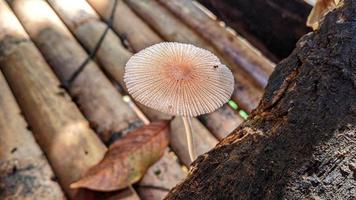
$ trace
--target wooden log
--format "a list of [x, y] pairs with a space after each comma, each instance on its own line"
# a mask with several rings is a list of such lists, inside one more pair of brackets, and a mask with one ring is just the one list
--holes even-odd
[[[151, 35], [158, 35], [154, 31], [147, 26], [142, 20], [135, 15], [130, 8], [125, 5], [122, 0], [118, 0], [117, 13], [114, 22], [114, 30], [122, 36], [125, 42], [126, 41], [125, 37], [130, 37], [129, 46], [137, 51], [155, 43], [162, 42], [162, 40], [152, 39]], [[158, 7], [154, 6], [152, 12], [157, 12], [159, 19], [154, 19], [158, 21], [155, 23], [159, 25], [164, 22], [165, 22], [158, 33], [162, 35], [161, 31], [171, 31], [175, 30], [170, 34], [167, 33], [165, 39], [169, 41], [178, 41], [195, 44], [196, 45], [204, 48], [208, 48], [218, 54], [214, 49], [183, 24], [173, 17], [174, 16], [164, 9], [158, 3]], [[235, 90], [232, 98], [242, 107], [248, 111], [250, 111], [257, 106], [258, 102], [262, 95], [262, 89], [258, 87], [248, 79], [248, 75], [243, 72], [234, 72], [235, 80]], [[99, 14], [105, 19], [107, 19], [111, 12], [114, 0], [87, 0]], [[148, 16], [142, 16], [143, 19], [147, 19], [151, 22], [153, 19], [148, 18]], [[115, 26], [118, 20], [120, 20], [120, 26]], [[182, 35], [181, 30], [187, 33], [186, 35]], [[132, 33], [138, 33], [141, 35], [136, 35]], [[169, 23], [164, 21], [169, 20]], [[142, 2], [146, 4], [146, 1]], [[234, 69], [235, 67], [230, 68]], [[147, 35], [147, 37], [143, 37]]]
[[25, 117], [33, 132], [36, 139], [49, 160], [54, 171], [62, 187], [72, 199], [77, 199], [76, 196], [80, 194], [79, 190], [73, 190], [69, 188], [70, 183], [76, 180], [89, 168], [101, 160], [106, 150], [104, 145], [89, 127], [87, 122], [78, 109], [70, 99], [66, 92], [59, 88], [59, 82], [35, 46], [27, 39], [28, 37], [17, 20], [3, 2], [1, 4], [1, 15], [8, 17], [1, 18], [0, 28], [1, 32], [0, 43], [0, 66], [23, 112]]
[[[145, 30], [150, 29], [147, 24], [146, 24], [125, 4], [120, 0], [116, 0], [118, 1], [114, 17], [113, 28], [118, 34], [126, 43], [125, 44], [129, 45], [134, 51], [138, 51], [148, 46], [161, 42], [161, 38], [155, 33], [151, 31], [144, 32], [144, 35], [141, 30]], [[107, 21], [110, 17], [114, 4], [114, 0], [104, 0], [102, 1], [98, 0], [87, 0], [91, 5], [100, 15], [103, 19]]]
[[274, 64], [261, 54], [261, 52], [255, 48], [242, 37], [233, 33], [220, 25], [219, 21], [215, 20], [210, 17], [201, 9], [195, 5], [199, 3], [189, 0], [182, 0], [178, 1], [170, 0], [158, 0], [194, 30], [196, 30], [202, 37], [211, 42], [212, 45], [225, 56], [225, 58], [230, 60], [230, 62], [238, 64], [242, 68], [257, 81], [257, 83], [263, 87], [266, 86], [268, 79], [274, 68]]
[[195, 45], [210, 50], [222, 60], [232, 71], [235, 78], [235, 89], [232, 95], [232, 99], [236, 101], [239, 105], [241, 107], [249, 112], [256, 107], [263, 93], [263, 87], [259, 86], [255, 80], [240, 66], [226, 58], [224, 53], [219, 52], [205, 40], [197, 35], [193, 30], [179, 20], [171, 13], [156, 1], [144, 0], [126, 0], [125, 2], [140, 16], [167, 40], [194, 44]]
[[170, 192], [166, 199], [273, 199], [336, 199], [341, 200], [356, 199], [355, 175], [356, 169], [356, 94], [355, 90], [356, 82], [355, 74], [356, 70], [356, 39], [356, 5], [354, 0], [341, 0], [337, 8], [326, 15], [319, 29], [302, 37], [291, 55], [278, 64], [269, 81], [264, 97], [258, 107], [250, 118], [208, 153], [195, 162], [186, 180]]
[[[114, 78], [117, 81], [122, 85], [124, 85], [123, 79], [124, 67], [127, 61], [132, 55], [129, 51], [122, 46], [116, 45], [120, 40], [110, 33], [110, 30], [97, 55], [97, 59]], [[207, 128], [212, 131], [215, 136], [220, 137], [227, 134], [240, 123], [242, 119], [235, 113], [225, 105], [224, 107], [212, 113], [205, 115], [202, 121]], [[93, 49], [95, 45], [94, 41], [98, 39], [104, 27], [103, 25], [96, 25], [89, 23], [86, 24], [77, 29], [76, 34], [78, 37], [82, 38], [82, 42], [88, 49]], [[111, 0], [88, 0], [94, 8], [99, 11], [102, 16], [107, 16], [112, 7], [102, 6], [105, 5], [113, 5]], [[165, 115], [157, 114], [157, 111], [153, 112], [152, 109], [142, 106], [140, 106], [144, 113], [152, 120], [160, 119]], [[140, 31], [144, 35], [150, 35], [155, 33], [151, 29], [147, 27], [144, 29], [137, 30], [135, 26], [126, 26], [132, 30], [130, 31]], [[135, 49], [140, 50], [145, 47], [134, 43], [130, 45]], [[152, 43], [150, 37], [146, 37], [144, 43], [147, 44]], [[123, 34], [128, 34], [131, 32], [126, 30], [121, 30]], [[223, 127], [219, 121], [219, 120], [225, 122]], [[118, 15], [118, 18], [126, 18], [122, 15]], [[118, 1], [119, 6], [123, 1]], [[130, 39], [135, 40], [134, 36]], [[88, 38], [96, 38], [94, 40]]]
[[[69, 90], [73, 99], [74, 99], [80, 108], [100, 137], [107, 144], [111, 142], [114, 137], [119, 137], [129, 132], [132, 128], [141, 124], [136, 115], [123, 100], [121, 96], [99, 68], [94, 62], [90, 61], [82, 72], [73, 83]], [[84, 49], [78, 43], [52, 9], [45, 1], [39, 0], [16, 0], [11, 3], [15, 12], [33, 40], [36, 44], [63, 84], [69, 79], [72, 74], [88, 56]]]
[[[2, 73], [0, 71], [0, 157], [0, 199], [11, 199], [15, 200], [28, 199], [51, 199], [66, 200], [65, 196], [59, 185], [54, 179], [55, 176], [49, 164], [28, 128], [14, 97], [9, 88]], [[0, 1], [0, 12], [2, 12], [3, 2]]]

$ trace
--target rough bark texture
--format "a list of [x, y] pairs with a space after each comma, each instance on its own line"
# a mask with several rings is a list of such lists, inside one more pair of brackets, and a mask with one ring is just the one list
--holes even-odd
[[341, 2], [338, 9], [328, 14], [318, 31], [306, 35], [298, 42], [297, 47], [291, 55], [277, 66], [270, 79], [263, 98], [249, 120], [244, 123], [209, 152], [198, 158], [193, 164], [186, 180], [172, 190], [166, 199], [338, 199], [356, 199], [356, 193], [356, 98], [356, 37], [356, 2], [352, 0], [346, 0]]
[[234, 29], [271, 59], [275, 61], [276, 60], [265, 51], [266, 48], [275, 55], [280, 58], [284, 58], [288, 56], [295, 47], [295, 44], [299, 38], [310, 30], [305, 24], [309, 13], [312, 7], [302, 0], [223, 0], [198, 0], [211, 10], [226, 23]]

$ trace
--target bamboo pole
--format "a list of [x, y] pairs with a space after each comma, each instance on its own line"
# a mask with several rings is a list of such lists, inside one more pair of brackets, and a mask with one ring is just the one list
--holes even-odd
[[[77, 0], [75, 4], [71, 4], [68, 10], [67, 0], [48, 0], [49, 3], [68, 27], [77, 37], [80, 42], [85, 43], [84, 41], [88, 40], [92, 42], [93, 46], [89, 51], [93, 50], [100, 37], [106, 28], [104, 24], [97, 19], [99, 19], [94, 10], [83, 0]], [[162, 199], [167, 193], [167, 191], [163, 191], [155, 188], [156, 187], [163, 187], [162, 184], [169, 189], [177, 184], [185, 175], [177, 161], [172, 158], [172, 156], [166, 153], [161, 160], [154, 164], [143, 178], [139, 185], [149, 185], [154, 187], [152, 188], [142, 187], [138, 187], [138, 191], [142, 199]], [[105, 60], [106, 55], [113, 55], [111, 52], [121, 47], [119, 38], [112, 32], [109, 32], [104, 41], [100, 49], [110, 49], [107, 51], [99, 51], [97, 55], [104, 60]], [[114, 65], [102, 65], [105, 70], [111, 75], [116, 66]], [[79, 35], [77, 34], [78, 30], [82, 30], [87, 33]], [[119, 72], [121, 78], [123, 76], [123, 70]], [[85, 28], [89, 26], [93, 28], [92, 30]], [[117, 75], [113, 74], [113, 78], [117, 77]], [[157, 175], [156, 171], [160, 171], [159, 175]], [[84, 27], [84, 30], [81, 28]]]
[[213, 133], [220, 141], [224, 138], [235, 129], [244, 121], [241, 117], [237, 115], [235, 111], [230, 108], [227, 104], [224, 104], [216, 113], [216, 111], [212, 113], [203, 115], [198, 117], [202, 123], [203, 124], [205, 125], [207, 129]]
[[167, 149], [163, 157], [148, 170], [145, 175], [137, 185], [137, 190], [141, 198], [145, 200], [158, 199], [163, 199], [167, 194], [168, 190], [172, 189], [175, 186], [180, 182], [186, 177], [186, 172], [182, 170], [182, 168], [177, 162], [173, 153], [168, 151]]
[[[110, 71], [113, 76], [120, 84], [124, 84], [123, 79], [124, 67], [127, 61], [131, 56], [132, 54], [123, 47], [118, 44], [119, 40], [114, 34], [109, 31], [100, 48], [97, 55], [98, 60], [102, 65], [104, 67]], [[90, 49], [93, 49], [97, 40], [105, 26], [99, 23], [90, 22], [85, 24], [84, 24], [76, 29], [75, 34], [80, 41], [87, 47]], [[194, 120], [194, 125], [196, 126], [196, 130], [200, 133], [195, 135], [197, 141], [196, 145], [202, 145], [201, 151], [198, 151], [199, 155], [206, 152], [208, 150], [207, 146], [212, 147], [216, 144], [216, 140], [207, 129], [202, 126], [197, 120]], [[182, 129], [176, 129], [172, 128], [171, 140], [172, 142], [171, 144], [174, 149], [180, 149], [178, 155], [181, 159], [186, 161], [186, 158], [188, 146], [185, 139], [183, 140], [173, 138], [182, 137], [185, 131]], [[149, 108], [142, 110], [147, 113], [151, 120], [157, 120], [157, 118], [153, 117], [151, 113], [155, 111]], [[141, 33], [145, 35], [148, 29], [142, 29]], [[183, 126], [183, 123], [179, 120], [177, 120], [178, 126]], [[219, 111], [212, 115], [218, 116], [220, 115]], [[119, 14], [118, 18], [123, 18], [123, 16]], [[191, 162], [183, 162], [188, 165]], [[229, 130], [223, 131], [227, 134]], [[212, 127], [214, 123], [212, 121], [211, 125]], [[117, 3], [122, 5], [122, 2]], [[133, 36], [132, 39], [136, 39]], [[144, 43], [150, 43], [150, 41]], [[145, 39], [149, 40], [149, 38]]]
[[249, 73], [242, 68], [239, 64], [232, 61], [226, 57], [227, 53], [217, 51], [210, 43], [202, 38], [195, 32], [182, 22], [156, 1], [146, 0], [124, 0], [137, 14], [168, 41], [176, 41], [186, 43], [190, 43], [209, 50], [218, 56], [231, 70], [235, 78], [235, 88], [232, 99], [238, 103], [241, 107], [249, 112], [256, 107], [263, 94], [263, 88], [253, 79]]
[[[185, 129], [181, 117], [176, 117], [172, 120], [171, 125], [172, 133], [170, 137], [172, 141], [175, 141], [175, 144], [171, 146], [174, 151], [179, 157], [182, 162], [188, 166], [192, 163], [188, 150], [188, 145], [187, 140], [185, 136]], [[207, 130], [205, 126], [204, 126], [195, 118], [192, 119], [192, 124], [193, 142], [195, 150], [197, 156], [201, 155], [205, 153], [214, 147], [219, 141]]]
[[[66, 82], [74, 72], [88, 56], [84, 49], [78, 43], [52, 9], [45, 1], [39, 0], [14, 0], [11, 4], [15, 12], [27, 31], [55, 72], [60, 79], [62, 83]], [[91, 127], [93, 127], [104, 142], [109, 143], [112, 139], [114, 133], [118, 136], [125, 134], [130, 131], [130, 126], [136, 127], [140, 124], [135, 114], [123, 100], [121, 96], [99, 68], [94, 62], [90, 61], [82, 72], [73, 83], [69, 90], [71, 95], [90, 122]]]
[[[123, 89], [127, 92], [124, 81], [123, 82], [124, 68], [125, 64], [132, 55], [126, 48], [121, 45], [121, 42], [117, 35], [111, 30], [109, 30], [98, 51], [96, 55], [97, 60], [104, 69], [114, 80], [118, 82]], [[73, 31], [76, 36], [81, 42], [88, 50], [93, 50], [98, 40], [107, 26], [104, 23], [96, 21], [97, 22], [92, 21], [82, 25]], [[171, 116], [155, 110], [147, 108], [147, 107], [137, 102], [136, 103], [145, 114], [152, 120], [160, 120], [164, 119], [167, 120], [171, 119]]]
[[[32, 128], [37, 140], [49, 159], [51, 164], [60, 183], [71, 199], [95, 199], [100, 194], [83, 190], [74, 190], [69, 188], [69, 185], [80, 178], [89, 168], [101, 160], [107, 148], [100, 141], [95, 134], [89, 127], [88, 123], [81, 114], [77, 107], [73, 104], [65, 91], [59, 88], [59, 83], [35, 46], [29, 41], [27, 36], [21, 25], [13, 14], [1, 0], [0, 33], [0, 61], [2, 69], [8, 80], [30, 125]], [[139, 197], [129, 188], [126, 192], [133, 195], [131, 199], [139, 200]], [[115, 193], [115, 195], [122, 195]]]
[[[49, 159], [52, 166], [62, 186], [72, 199], [76, 199], [77, 192], [69, 188], [70, 183], [76, 180], [90, 167], [100, 161], [106, 149], [89, 127], [87, 122], [76, 107], [70, 100], [69, 96], [62, 90], [58, 88], [59, 84], [38, 51], [30, 42], [24, 42], [11, 38], [12, 41], [7, 40], [2, 42], [14, 42], [6, 46], [7, 49], [13, 51], [3, 56], [1, 62], [2, 69], [10, 84], [29, 124], [32, 128], [37, 140]], [[15, 45], [16, 42], [21, 44]]]
[[231, 60], [230, 62], [236, 63], [257, 81], [260, 86], [264, 87], [267, 85], [268, 79], [274, 68], [274, 64], [265, 57], [255, 48], [243, 38], [235, 33], [229, 31], [216, 20], [208, 16], [200, 7], [203, 7], [198, 2], [190, 0], [182, 0], [178, 1], [170, 0], [159, 0], [159, 2], [165, 6], [194, 30], [195, 30], [203, 37], [207, 40], [209, 40], [214, 47], [225, 55], [225, 58]]
[[[0, 71], [0, 192], [0, 199], [11, 199], [15, 200], [28, 199], [51, 199], [66, 200], [65, 196], [58, 183], [52, 180], [55, 176], [49, 164], [35, 140], [30, 130], [29, 131], [14, 97], [9, 88], [2, 73]], [[2, 6], [0, 1], [0, 11]]]
[[[118, 46], [119, 40], [110, 30], [107, 36], [98, 52], [97, 57], [98, 60], [111, 75], [122, 85], [124, 85], [123, 79], [124, 67], [126, 63], [132, 54], [125, 48], [119, 44]], [[219, 138], [224, 135], [228, 134], [232, 129], [237, 127], [242, 120], [236, 113], [226, 106], [212, 113], [205, 115], [203, 122], [209, 122], [204, 124], [213, 134]], [[104, 25], [100, 25], [100, 23], [95, 24], [92, 22], [81, 26], [76, 30], [75, 34], [88, 49], [93, 49], [95, 45], [95, 41], [99, 38], [100, 33], [104, 29]], [[106, 5], [113, 5], [110, 0], [89, 0], [89, 2], [105, 19], [112, 7]], [[131, 25], [133, 26], [125, 25], [129, 28], [122, 30], [124, 34], [128, 34], [133, 31], [138, 31], [143, 35], [150, 35], [155, 33], [151, 29], [147, 27], [144, 29], [137, 30], [135, 24]], [[155, 114], [150, 108], [140, 106], [140, 107], [147, 116], [152, 120], [160, 119], [163, 116]], [[135, 49], [140, 50], [146, 47], [141, 45], [135, 46], [135, 43], [130, 45]], [[150, 41], [150, 37], [146, 37], [144, 44], [149, 44], [154, 41]], [[117, 19], [127, 19], [122, 15], [117, 14]], [[119, 0], [118, 7], [124, 2], [120, 1]], [[124, 23], [129, 24], [129, 20]], [[130, 39], [135, 40], [134, 36]], [[224, 120], [224, 126], [221, 125]]]
[[[109, 31], [100, 48], [97, 55], [98, 60], [104, 68], [110, 70], [113, 76], [119, 83], [123, 84], [123, 77], [124, 67], [127, 61], [132, 54], [123, 47], [119, 45], [117, 36], [113, 33]], [[78, 39], [89, 49], [94, 48], [95, 42], [100, 35], [100, 34], [105, 27], [104, 25], [98, 22], [90, 22], [78, 28], [75, 33]], [[171, 145], [175, 150], [180, 149], [180, 153], [176, 153], [181, 160], [186, 160], [186, 155], [188, 155], [188, 146], [185, 139], [184, 135], [185, 133], [184, 129], [176, 129], [172, 127], [171, 132]], [[198, 120], [194, 120], [193, 126], [197, 126], [195, 131], [199, 132], [199, 134], [194, 136], [196, 141], [198, 141], [197, 145], [202, 145], [204, 150], [198, 152], [200, 156], [200, 154], [205, 152], [210, 149], [206, 149], [207, 143], [211, 148], [216, 144], [216, 140], [210, 139], [208, 138], [214, 138], [210, 132], [200, 124]], [[163, 119], [160, 117], [165, 115], [158, 114], [154, 114], [158, 112], [146, 107], [143, 111], [150, 119], [150, 121]], [[179, 119], [176, 123], [183, 127], [183, 124]], [[184, 140], [176, 139], [178, 137], [184, 138]], [[189, 165], [190, 162], [183, 162]], [[228, 133], [228, 130], [222, 132]], [[216, 115], [220, 115], [217, 112]], [[212, 125], [216, 123], [211, 123]]]
[[[144, 35], [141, 30], [145, 30], [150, 29], [148, 25], [143, 22], [127, 5], [122, 2], [122, 0], [118, 0], [117, 6], [116, 8], [116, 12], [114, 16], [113, 28], [128, 46], [132, 48], [135, 52], [148, 46], [161, 42], [161, 38], [155, 33], [151, 31], [144, 31]], [[114, 0], [87, 0], [90, 4], [100, 15], [106, 22], [109, 18], [114, 5]]]
[[59, 88], [59, 83], [47, 64], [33, 44], [27, 39], [28, 37], [15, 17], [3, 1], [0, 2], [0, 11], [1, 15], [0, 20], [0, 61], [1, 69], [6, 77], [11, 88], [33, 132], [36, 139], [45, 153], [62, 187], [73, 200], [79, 194], [78, 190], [73, 190], [69, 188], [69, 184], [76, 180], [90, 167], [100, 161], [106, 149], [97, 137], [93, 131], [89, 128], [88, 123], [77, 108], [71, 101], [66, 92]]

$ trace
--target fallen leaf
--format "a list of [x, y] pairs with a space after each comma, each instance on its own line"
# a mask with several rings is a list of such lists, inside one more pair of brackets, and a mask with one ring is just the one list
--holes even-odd
[[339, 2], [339, 0], [317, 0], [311, 12], [308, 17], [306, 25], [309, 27], [313, 28], [313, 30], [317, 30], [319, 27], [319, 25], [325, 15], [336, 7]]
[[103, 159], [96, 165], [89, 169], [81, 179], [71, 184], [70, 188], [86, 188], [98, 191], [112, 191], [124, 188], [140, 180], [150, 166], [160, 159], [169, 142], [169, 129], [168, 122], [164, 121], [165, 122], [154, 122], [148, 125], [143, 126], [128, 134], [123, 138], [113, 143], [109, 148]]

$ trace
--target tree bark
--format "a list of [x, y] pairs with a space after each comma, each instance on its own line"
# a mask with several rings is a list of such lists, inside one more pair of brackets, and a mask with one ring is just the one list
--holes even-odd
[[296, 48], [288, 58], [278, 64], [269, 81], [263, 98], [248, 120], [217, 145], [213, 150], [201, 156], [192, 164], [189, 175], [184, 182], [174, 188], [165, 199], [342, 199], [356, 199], [356, 193], [356, 91], [356, 37], [356, 2], [352, 0], [345, 0], [340, 3], [338, 8], [326, 16], [320, 29], [303, 37], [298, 43]]

